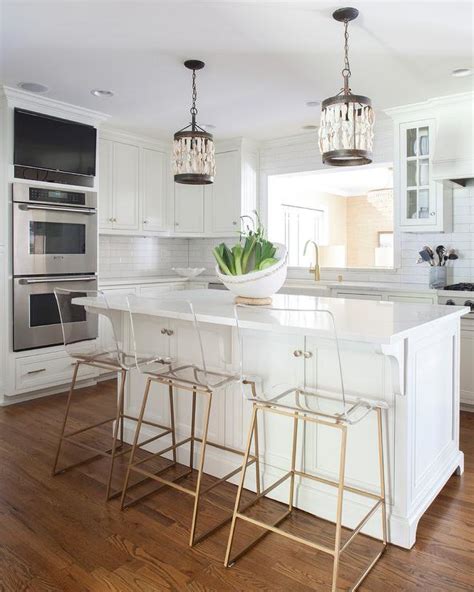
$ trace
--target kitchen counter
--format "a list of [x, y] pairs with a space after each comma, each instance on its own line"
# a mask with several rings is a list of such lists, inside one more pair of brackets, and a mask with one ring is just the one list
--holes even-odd
[[288, 279], [285, 283], [285, 288], [296, 288], [300, 287], [306, 289], [314, 288], [315, 290], [327, 288], [332, 289], [336, 288], [366, 291], [380, 291], [401, 292], [429, 294], [437, 294], [437, 290], [421, 284], [409, 283], [387, 282], [365, 282], [349, 281], [321, 280], [317, 282], [310, 280], [304, 280]]
[[[339, 336], [346, 396], [386, 401], [388, 407], [384, 423], [385, 427], [389, 528], [390, 542], [409, 549], [415, 542], [418, 521], [452, 474], [463, 470], [463, 455], [459, 448], [459, 416], [460, 320], [468, 308], [412, 303], [304, 296], [276, 295], [274, 306], [289, 306], [297, 310], [289, 314], [255, 308], [244, 310], [243, 326], [252, 332], [242, 340], [248, 373], [261, 379], [263, 385], [294, 383], [335, 394], [340, 391], [337, 360], [326, 326], [303, 309], [320, 306], [333, 312]], [[226, 291], [191, 290], [172, 292], [158, 299], [139, 298], [136, 330], [143, 340], [143, 347], [156, 355], [169, 356], [181, 363], [199, 363], [195, 331], [190, 313], [181, 309], [179, 300], [186, 299], [193, 303], [200, 325], [207, 368], [224, 372], [237, 371], [239, 360], [232, 295]], [[215, 394], [210, 423], [212, 440], [225, 446], [243, 449], [251, 404], [243, 398], [240, 386], [235, 384]], [[376, 492], [378, 480], [374, 445], [375, 425], [370, 417], [350, 431], [345, 483]], [[304, 455], [306, 470], [337, 480], [339, 451], [327, 430], [319, 429], [307, 433]], [[269, 479], [276, 474], [274, 467], [284, 468], [290, 461], [286, 439], [291, 429], [282, 421], [261, 426], [264, 431], [262, 456], [268, 464]], [[325, 519], [333, 519], [334, 492], [320, 483], [298, 484], [297, 505]], [[168, 391], [164, 385], [154, 384], [148, 417], [158, 423], [166, 424], [168, 416]], [[136, 416], [142, 401], [145, 378], [132, 368], [127, 385], [127, 414]], [[124, 347], [131, 349], [132, 341], [126, 302], [123, 297], [110, 296], [109, 307], [120, 322]], [[362, 499], [348, 492], [345, 496], [344, 525], [353, 529], [368, 508]], [[210, 456], [205, 470], [214, 475], [221, 475], [235, 468], [235, 457], [219, 450]], [[177, 391], [178, 438], [187, 437], [189, 429], [189, 393]], [[378, 536], [379, 520], [367, 522], [363, 532]], [[135, 425], [131, 421], [125, 425], [125, 441], [132, 441]], [[178, 451], [178, 462], [189, 462], [189, 451], [184, 447]], [[159, 444], [149, 444], [150, 452], [169, 445], [165, 435]], [[78, 298], [90, 309], [97, 307], [97, 300]], [[285, 502], [285, 493], [276, 488], [270, 495]], [[143, 439], [154, 435], [153, 427], [143, 429]], [[312, 355], [295, 357], [294, 352], [303, 348]]]
[[[301, 329], [301, 314], [305, 317], [305, 333], [319, 335], [327, 332], [324, 321], [305, 311], [318, 308], [330, 311], [334, 317], [339, 338], [346, 340], [381, 345], [395, 343], [438, 322], [458, 320], [470, 311], [467, 307], [432, 305], [335, 298], [277, 294], [273, 298], [273, 307], [295, 309], [291, 314], [254, 308], [243, 311], [246, 324], [256, 330], [264, 330]], [[231, 326], [235, 325], [234, 306], [234, 296], [229, 292], [198, 289], [167, 294], [161, 298], [140, 299], [139, 310], [145, 315], [192, 321], [191, 313], [185, 312], [179, 302], [188, 301], [192, 304], [199, 322]], [[110, 308], [125, 312], [127, 308], [126, 298], [122, 296], [108, 296], [108, 304]], [[78, 299], [79, 302], [88, 303], [92, 306], [95, 299]]]

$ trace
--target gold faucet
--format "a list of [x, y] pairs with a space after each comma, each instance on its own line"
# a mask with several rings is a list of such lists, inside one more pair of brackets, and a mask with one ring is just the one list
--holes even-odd
[[314, 281], [320, 281], [320, 277], [319, 256], [319, 251], [317, 243], [310, 239], [306, 241], [304, 248], [303, 256], [306, 255], [307, 248], [310, 243], [314, 245], [315, 253], [315, 261], [314, 266], [310, 265], [309, 272], [310, 273], [314, 274]]

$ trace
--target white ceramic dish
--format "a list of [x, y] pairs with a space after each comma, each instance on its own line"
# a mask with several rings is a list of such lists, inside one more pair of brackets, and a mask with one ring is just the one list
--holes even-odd
[[239, 296], [247, 298], [268, 298], [275, 294], [283, 285], [287, 276], [287, 250], [285, 246], [281, 244], [275, 243], [277, 249], [276, 256], [279, 260], [274, 266], [260, 271], [251, 272], [247, 274], [236, 276], [230, 276], [221, 273], [218, 264], [215, 269], [216, 274], [223, 283], [235, 296]]
[[190, 279], [195, 277], [202, 273], [206, 269], [204, 268], [172, 268], [172, 272], [173, 271], [180, 276]]

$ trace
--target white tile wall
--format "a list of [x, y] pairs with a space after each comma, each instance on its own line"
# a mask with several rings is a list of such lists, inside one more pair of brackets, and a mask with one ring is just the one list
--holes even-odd
[[115, 278], [135, 276], [158, 275], [165, 275], [169, 273], [172, 267], [188, 267], [188, 240], [179, 238], [138, 237], [99, 235], [99, 277], [104, 278]]
[[207, 275], [215, 275], [215, 267], [216, 263], [212, 251], [214, 247], [224, 241], [230, 248], [239, 240], [234, 236], [223, 238], [202, 239], [194, 238], [189, 240], [189, 267], [205, 267], [207, 272], [202, 272]]

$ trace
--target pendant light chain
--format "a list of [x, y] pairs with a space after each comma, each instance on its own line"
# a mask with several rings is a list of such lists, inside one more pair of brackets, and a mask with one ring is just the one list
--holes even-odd
[[196, 106], [197, 96], [196, 75], [196, 71], [197, 70], [193, 69], [192, 78], [192, 106], [190, 110], [190, 111], [192, 118], [192, 122], [193, 128], [194, 130], [196, 117], [198, 111]]
[[349, 83], [349, 79], [351, 75], [351, 72], [349, 60], [349, 39], [348, 24], [349, 22], [346, 18], [344, 21], [344, 67], [342, 71], [342, 75], [344, 80], [344, 93], [346, 94], [350, 92]]

